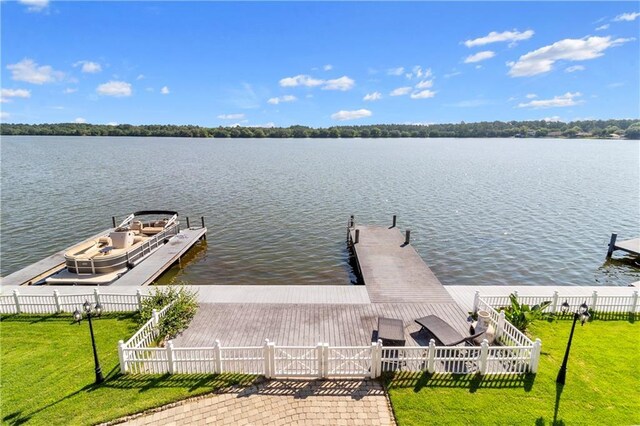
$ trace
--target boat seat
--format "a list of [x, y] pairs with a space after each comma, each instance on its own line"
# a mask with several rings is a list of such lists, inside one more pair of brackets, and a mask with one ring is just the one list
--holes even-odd
[[163, 231], [164, 229], [164, 227], [146, 227], [141, 229], [141, 233], [147, 235], [154, 235], [159, 233]]

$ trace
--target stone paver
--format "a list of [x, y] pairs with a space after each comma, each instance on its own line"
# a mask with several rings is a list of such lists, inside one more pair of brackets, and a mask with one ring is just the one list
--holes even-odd
[[385, 392], [378, 382], [370, 380], [272, 380], [253, 386], [186, 400], [180, 404], [158, 409], [136, 417], [124, 419], [124, 424], [133, 426], [152, 425], [301, 425], [347, 425], [351, 426], [364, 425], [395, 425]]

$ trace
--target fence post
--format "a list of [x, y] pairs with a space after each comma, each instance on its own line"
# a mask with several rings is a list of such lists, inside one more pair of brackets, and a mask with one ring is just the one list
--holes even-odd
[[499, 316], [495, 337], [495, 341], [499, 341], [503, 333], [506, 321], [505, 316], [504, 310], [501, 310]]
[[638, 300], [638, 290], [635, 290], [631, 297], [631, 303], [629, 308], [629, 312], [632, 314], [635, 314]]
[[435, 340], [430, 338], [428, 352], [428, 356], [427, 371], [432, 374], [435, 373], [435, 351], [436, 353]]
[[17, 314], [21, 314], [21, 308], [19, 300], [19, 293], [17, 289], [14, 289], [13, 292], [14, 300], [16, 308], [16, 312]]
[[550, 310], [552, 314], [555, 314], [557, 311], [558, 293], [558, 291], [554, 291], [554, 293], [552, 299], [551, 308]]
[[142, 295], [140, 289], [137, 289], [136, 291], [136, 295], [138, 307], [138, 311], [141, 311], [142, 309]]
[[480, 374], [484, 375], [487, 373], [488, 361], [488, 351], [489, 349], [488, 340], [484, 338], [481, 344], [481, 349], [479, 361], [479, 366], [478, 366]]
[[59, 298], [59, 293], [57, 289], [54, 289], [53, 291], [53, 295], [56, 308], [56, 313], [61, 313], [62, 311]]
[[97, 288], [94, 288], [94, 295], [95, 303], [96, 305], [101, 304], [100, 301], [100, 296], [99, 292]]
[[538, 366], [540, 357], [541, 349], [541, 341], [539, 338], [534, 342], [531, 354], [530, 372], [535, 374], [538, 370]]
[[120, 366], [120, 370], [121, 374], [126, 374], [127, 370], [128, 370], [126, 361], [125, 352], [124, 354], [125, 345], [123, 340], [119, 340], [118, 345], [118, 350]]
[[170, 374], [174, 374], [175, 372], [174, 358], [173, 349], [173, 344], [172, 340], [168, 340], [166, 346], [167, 353], [168, 369], [168, 373]]
[[213, 350], [214, 354], [214, 374], [221, 374], [222, 372], [222, 360], [220, 343], [219, 339], [214, 341], [214, 346]]
[[329, 374], [329, 355], [330, 353], [329, 348], [329, 344], [324, 342], [323, 347], [323, 376], [324, 378], [328, 378]]
[[324, 348], [323, 344], [319, 342], [316, 347], [317, 368], [318, 372], [318, 378], [323, 378], [323, 348]]
[[269, 379], [273, 377], [272, 370], [271, 371], [270, 352], [270, 344], [269, 339], [265, 339], [265, 343], [263, 347], [264, 369], [264, 376]]
[[473, 314], [476, 314], [479, 308], [480, 296], [480, 292], [476, 290], [474, 297], [473, 306]]
[[596, 307], [598, 296], [598, 295], [597, 291], [594, 290], [592, 297], [590, 309], [595, 312], [596, 311]]
[[379, 376], [378, 369], [378, 346], [377, 342], [371, 342], [371, 361], [370, 374], [370, 378], [374, 379], [378, 377]]

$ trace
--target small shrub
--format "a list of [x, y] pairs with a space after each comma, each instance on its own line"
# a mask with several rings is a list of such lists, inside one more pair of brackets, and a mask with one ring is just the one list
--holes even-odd
[[511, 293], [509, 296], [511, 305], [504, 308], [505, 315], [505, 319], [521, 331], [524, 333], [530, 323], [537, 319], [545, 319], [549, 317], [549, 313], [544, 312], [544, 309], [550, 305], [552, 301], [545, 301], [538, 305], [530, 306], [526, 304], [520, 304], [515, 294]]
[[161, 287], [157, 287], [152, 291], [149, 298], [145, 298], [143, 301], [139, 319], [139, 326], [141, 326], [151, 319], [153, 309], [159, 311], [170, 303], [175, 302], [166, 312], [160, 320], [159, 329], [159, 341], [172, 339], [185, 330], [195, 315], [198, 307], [197, 294], [183, 287], [173, 286]]

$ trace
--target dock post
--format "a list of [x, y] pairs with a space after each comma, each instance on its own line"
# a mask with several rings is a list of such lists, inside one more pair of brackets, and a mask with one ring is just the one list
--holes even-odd
[[395, 228], [396, 226], [397, 220], [397, 216], [395, 215], [393, 215], [392, 222], [392, 228]]
[[406, 245], [410, 244], [410, 236], [411, 230], [407, 229], [405, 232], [405, 239], [404, 244]]
[[353, 228], [355, 224], [354, 217], [354, 215], [350, 215], [350, 217], [348, 225], [349, 228]]
[[360, 230], [358, 229], [356, 229], [355, 232], [354, 244], [357, 244], [359, 241]]
[[609, 244], [609, 246], [607, 254], [607, 259], [610, 259], [615, 249], [615, 243], [617, 238], [617, 234], [616, 233], [612, 233]]
[[115, 229], [116, 226], [116, 219], [113, 215], [112, 217], [112, 224]]
[[190, 224], [189, 217], [186, 217], [186, 220], [187, 228], [190, 228]]
[[205, 228], [205, 225], [204, 216], [201, 216], [201, 220], [202, 228]]

